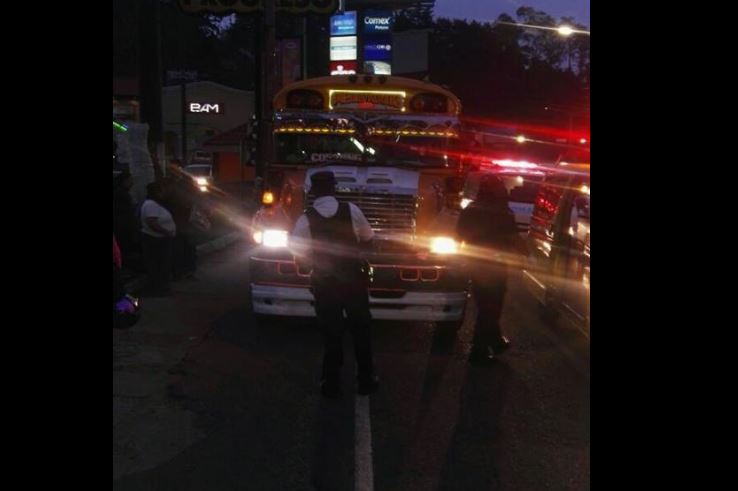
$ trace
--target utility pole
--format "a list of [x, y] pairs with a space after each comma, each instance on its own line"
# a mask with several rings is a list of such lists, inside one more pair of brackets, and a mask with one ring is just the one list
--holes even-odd
[[256, 175], [263, 178], [266, 172], [267, 164], [273, 157], [272, 110], [272, 88], [275, 69], [275, 31], [276, 17], [275, 0], [263, 0], [264, 7], [259, 28], [259, 43], [260, 47], [259, 60], [259, 86], [257, 106], [259, 123], [258, 128], [259, 133], [258, 137], [259, 147], [258, 157], [256, 165]]
[[[160, 46], [160, 0], [139, 0], [138, 8], [140, 36], [139, 41], [139, 73], [141, 89], [141, 120], [149, 124], [149, 134], [148, 143], [155, 160], [157, 146], [162, 142], [162, 127], [161, 94], [162, 82]], [[154, 166], [155, 175], [160, 178], [162, 170], [156, 162]]]

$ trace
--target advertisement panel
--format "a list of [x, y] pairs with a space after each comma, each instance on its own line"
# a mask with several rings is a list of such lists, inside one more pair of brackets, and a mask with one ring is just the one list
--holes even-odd
[[330, 37], [330, 61], [357, 60], [357, 36], [345, 36], [343, 37]]
[[334, 61], [330, 63], [330, 67], [329, 65], [331, 75], [349, 75], [356, 74], [357, 68], [357, 61]]
[[364, 27], [364, 33], [369, 34], [389, 34], [392, 30], [392, 25], [393, 15], [391, 11], [384, 11], [370, 10], [365, 12], [362, 18], [362, 23]]
[[335, 36], [356, 35], [357, 33], [356, 25], [357, 21], [357, 11], [351, 11], [341, 14], [335, 15], [330, 18], [330, 35]]
[[364, 64], [364, 73], [368, 74], [381, 75], [391, 75], [391, 64], [387, 62], [379, 61], [366, 61]]
[[386, 61], [391, 60], [392, 56], [391, 36], [383, 36], [379, 37], [366, 37], [365, 39], [363, 52], [365, 60], [370, 61], [380, 60], [381, 61]]

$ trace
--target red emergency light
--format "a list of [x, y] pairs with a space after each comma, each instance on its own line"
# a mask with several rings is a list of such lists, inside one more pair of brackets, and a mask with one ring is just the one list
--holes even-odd
[[522, 160], [501, 159], [503, 160], [492, 160], [492, 164], [498, 166], [507, 168], [524, 169], [534, 169], [539, 168], [537, 164]]

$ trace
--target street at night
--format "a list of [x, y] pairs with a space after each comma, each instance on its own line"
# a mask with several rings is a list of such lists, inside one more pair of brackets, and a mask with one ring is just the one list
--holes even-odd
[[530, 4], [496, 0], [113, 0], [113, 486], [120, 491], [278, 490], [295, 491], [519, 491], [590, 490], [590, 24], [588, 0], [531, 0]]
[[[370, 398], [356, 396], [350, 389], [341, 401], [321, 400], [319, 389], [322, 342], [313, 322], [280, 320], [260, 326], [253, 317], [248, 299], [248, 250], [242, 242], [205, 258], [199, 280], [176, 285], [174, 297], [146, 302], [147, 317], [131, 331], [114, 331], [114, 490], [158, 489], [163, 490], [242, 489], [513, 490], [589, 490], [589, 342], [579, 331], [556, 329], [542, 322], [530, 297], [513, 278], [501, 322], [515, 346], [491, 367], [470, 367], [463, 358], [472, 332], [467, 321], [455, 337], [437, 335], [433, 323], [377, 322], [373, 327], [375, 358], [382, 389]], [[347, 388], [353, 385], [352, 375], [343, 373]]]

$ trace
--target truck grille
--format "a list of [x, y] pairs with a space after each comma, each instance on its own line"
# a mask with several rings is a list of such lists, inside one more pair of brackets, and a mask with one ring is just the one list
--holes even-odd
[[[379, 235], [403, 235], [407, 234], [414, 235], [416, 226], [416, 196], [408, 195], [373, 193], [341, 192], [336, 194], [336, 199], [340, 202], [350, 202], [359, 207], [366, 217], [375, 233]], [[308, 195], [307, 203], [310, 207], [315, 199], [313, 195]]]

